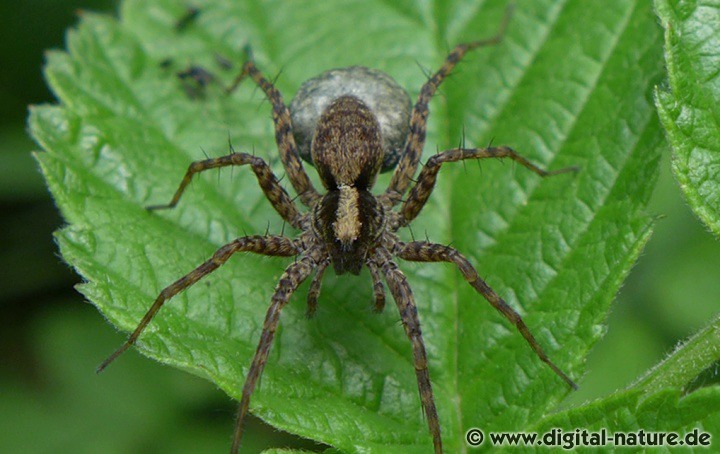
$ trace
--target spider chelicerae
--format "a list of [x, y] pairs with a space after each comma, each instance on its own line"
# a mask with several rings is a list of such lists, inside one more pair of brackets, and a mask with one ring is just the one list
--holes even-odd
[[[314, 273], [307, 297], [308, 316], [315, 314], [324, 272], [331, 264], [338, 275], [348, 272], [357, 275], [365, 265], [369, 268], [374, 290], [374, 309], [379, 312], [385, 307], [384, 279], [398, 308], [405, 331], [412, 345], [414, 364], [421, 402], [436, 453], [442, 453], [441, 433], [414, 296], [406, 277], [393, 258], [419, 262], [449, 262], [455, 264], [467, 282], [516, 327], [540, 359], [574, 389], [576, 384], [549, 359], [517, 312], [490, 288], [467, 259], [452, 247], [425, 241], [402, 242], [395, 233], [419, 214], [432, 192], [442, 163], [471, 159], [509, 158], [542, 177], [577, 170], [571, 167], [549, 172], [539, 168], [508, 147], [458, 148], [445, 151], [430, 157], [414, 181], [425, 141], [429, 102], [440, 85], [466, 53], [481, 46], [499, 43], [509, 20], [507, 14], [500, 31], [492, 38], [457, 45], [447, 56], [441, 68], [424, 84], [410, 114], [408, 96], [388, 75], [361, 66], [330, 71], [304, 84], [293, 104], [292, 118], [304, 125], [294, 130], [291, 114], [280, 93], [257, 68], [249, 53], [241, 72], [227, 92], [234, 90], [248, 76], [262, 89], [271, 103], [277, 144], [285, 171], [306, 212], [301, 212], [264, 160], [253, 155], [233, 152], [229, 155], [191, 163], [170, 204], [147, 207], [152, 210], [175, 207], [194, 174], [213, 168], [250, 165], [265, 195], [282, 219], [301, 232], [295, 239], [274, 235], [255, 235], [240, 237], [218, 249], [211, 258], [163, 290], [125, 343], [100, 365], [99, 372], [136, 342], [140, 335], [165, 302], [218, 268], [237, 252], [250, 252], [270, 256], [296, 257], [295, 261], [286, 268], [276, 287], [267, 311], [259, 343], [246, 378], [238, 410], [231, 453], [238, 451], [251, 395], [264, 369], [283, 308], [299, 285]], [[326, 192], [322, 194], [316, 190], [302, 167], [301, 154], [315, 166]], [[370, 193], [379, 171], [393, 169], [394, 173], [386, 190], [380, 196]], [[343, 81], [353, 85], [353, 94], [343, 94]], [[315, 112], [303, 106], [304, 102], [314, 103]], [[381, 103], [383, 111], [370, 107]]]

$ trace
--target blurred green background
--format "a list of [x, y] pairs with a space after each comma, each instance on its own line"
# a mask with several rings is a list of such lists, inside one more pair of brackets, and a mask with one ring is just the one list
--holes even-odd
[[[27, 105], [54, 101], [42, 78], [43, 49], [63, 47], [64, 29], [76, 23], [78, 9], [114, 12], [115, 2], [106, 0], [65, 1], [59, 0], [35, 0], [20, 2], [0, 1], [0, 160], [0, 396], [0, 452], [224, 452], [228, 447], [236, 405], [212, 384], [145, 359], [131, 351], [99, 377], [93, 372], [98, 363], [124, 340], [72, 287], [79, 279], [58, 257], [51, 233], [63, 224], [29, 152], [37, 148], [26, 135]], [[580, 382], [580, 391], [571, 395], [567, 404], [582, 402], [627, 385], [669, 353], [678, 342], [709, 322], [720, 304], [720, 245], [690, 213], [671, 174], [666, 152], [659, 182], [648, 211], [658, 217], [655, 233], [614, 303], [607, 335], [588, 358], [588, 373]], [[314, 447], [252, 420], [243, 444], [249, 453], [271, 446]]]

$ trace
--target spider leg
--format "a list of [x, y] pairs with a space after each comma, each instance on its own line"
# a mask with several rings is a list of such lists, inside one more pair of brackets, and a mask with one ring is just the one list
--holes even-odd
[[386, 301], [385, 298], [385, 292], [380, 271], [376, 265], [372, 262], [370, 260], [367, 264], [372, 278], [374, 295], [374, 306], [373, 310], [377, 313], [382, 312], [385, 306]]
[[422, 406], [433, 441], [434, 449], [436, 454], [442, 454], [442, 444], [439, 420], [434, 400], [427, 362], [427, 355], [421, 333], [417, 310], [412, 292], [406, 277], [386, 253], [378, 252], [375, 258], [371, 259], [381, 261], [375, 265], [381, 269], [393, 297], [399, 310], [406, 333], [412, 344], [414, 364]]
[[429, 115], [429, 102], [440, 85], [464, 56], [467, 52], [483, 46], [498, 44], [503, 38], [513, 9], [510, 5], [507, 9], [499, 30], [494, 36], [487, 39], [458, 44], [446, 57], [443, 65], [423, 86], [413, 109], [410, 122], [408, 137], [404, 151], [384, 196], [392, 201], [393, 205], [398, 204], [410, 184], [411, 180], [417, 169], [425, 143], [427, 119]]
[[325, 271], [331, 261], [327, 259], [318, 264], [316, 272], [309, 289], [307, 299], [307, 309], [306, 316], [310, 318], [314, 317], [316, 313], [318, 304], [318, 299], [320, 294], [322, 279]]
[[419, 262], [447, 262], [454, 263], [459, 269], [466, 281], [509, 321], [515, 325], [517, 329], [540, 359], [544, 362], [573, 389], [579, 388], [571, 379], [550, 360], [518, 313], [513, 309], [491, 288], [480, 277], [475, 269], [467, 259], [454, 248], [435, 243], [423, 242], [418, 241], [400, 245], [400, 249], [397, 256], [405, 260]]
[[239, 238], [223, 246], [214, 253], [212, 257], [189, 273], [163, 289], [131, 335], [124, 344], [109, 356], [97, 369], [98, 374], [120, 355], [136, 342], [138, 338], [165, 302], [180, 292], [189, 287], [224, 264], [234, 253], [242, 251], [271, 256], [293, 256], [301, 252], [293, 240], [278, 236], [248, 236]]
[[577, 171], [577, 167], [569, 167], [551, 171], [547, 171], [538, 167], [508, 147], [493, 147], [489, 148], [459, 148], [445, 151], [430, 157], [420, 173], [417, 182], [412, 189], [408, 197], [403, 204], [401, 210], [400, 226], [405, 226], [417, 216], [430, 196], [434, 187], [438, 173], [443, 163], [448, 162], [454, 162], [469, 159], [498, 158], [509, 158], [527, 168], [533, 172], [543, 177], [550, 176], [573, 171]]
[[176, 206], [183, 193], [195, 174], [211, 169], [232, 166], [250, 165], [257, 178], [259, 184], [268, 200], [283, 219], [296, 228], [300, 228], [300, 214], [292, 200], [280, 183], [266, 162], [261, 158], [245, 153], [233, 153], [229, 155], [194, 162], [190, 164], [181, 182], [172, 199], [168, 204], [147, 206], [147, 210], [155, 210], [172, 208]]
[[281, 156], [281, 160], [293, 187], [299, 196], [303, 204], [309, 207], [321, 198], [306, 173], [301, 162], [293, 134], [291, 119], [289, 111], [280, 93], [271, 82], [267, 80], [255, 65], [249, 51], [246, 51], [247, 59], [240, 73], [226, 92], [231, 93], [246, 77], [250, 77], [263, 91], [271, 103], [272, 108], [276, 142]]
[[318, 262], [311, 251], [301, 259], [287, 267], [279, 281], [267, 312], [258, 346], [243, 386], [242, 395], [238, 409], [231, 453], [238, 453], [242, 434], [244, 419], [248, 411], [250, 397], [264, 369], [278, 324], [281, 311], [288, 302], [292, 294], [298, 287], [311, 273]]

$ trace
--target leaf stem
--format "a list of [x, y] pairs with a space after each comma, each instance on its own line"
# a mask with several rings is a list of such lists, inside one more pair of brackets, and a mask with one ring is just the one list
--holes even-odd
[[686, 385], [712, 364], [720, 359], [720, 315], [707, 326], [694, 335], [684, 343], [678, 346], [675, 351], [629, 388], [634, 389], [643, 389], [646, 394], [650, 394], [665, 388], [680, 388]]

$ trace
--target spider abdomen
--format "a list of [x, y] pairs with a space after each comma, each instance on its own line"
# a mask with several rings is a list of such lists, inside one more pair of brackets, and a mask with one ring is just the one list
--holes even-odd
[[372, 112], [361, 100], [352, 96], [342, 96], [331, 103], [322, 114], [315, 130], [311, 150], [313, 161], [326, 189], [335, 189], [343, 185], [364, 189], [372, 187], [382, 164], [383, 154], [379, 124]]
[[411, 101], [405, 89], [398, 84], [393, 78], [381, 71], [360, 66], [353, 66], [329, 70], [303, 83], [289, 106], [293, 125], [293, 132], [300, 155], [305, 161], [315, 165], [311, 152], [311, 144], [321, 115], [333, 101], [343, 96], [352, 96], [362, 101], [371, 111], [379, 123], [383, 154], [381, 172], [389, 171], [397, 165], [408, 135], [411, 109]]

